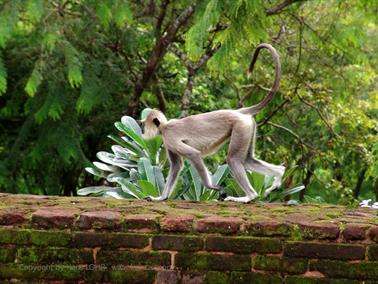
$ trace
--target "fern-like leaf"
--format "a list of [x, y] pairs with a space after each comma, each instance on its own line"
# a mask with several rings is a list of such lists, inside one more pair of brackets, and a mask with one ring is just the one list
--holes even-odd
[[108, 2], [106, 1], [97, 1], [96, 6], [96, 14], [102, 26], [106, 29], [108, 28], [110, 23], [112, 19], [112, 12]]
[[131, 24], [133, 20], [133, 16], [130, 8], [129, 3], [127, 0], [116, 0], [114, 14], [114, 20], [116, 24], [119, 28], [123, 28], [126, 24]]
[[7, 88], [7, 73], [6, 68], [3, 61], [1, 57], [0, 58], [0, 95], [6, 92]]
[[64, 45], [64, 53], [68, 71], [68, 80], [72, 88], [79, 87], [81, 84], [83, 79], [82, 74], [82, 64], [79, 58], [79, 53], [67, 40]]
[[28, 95], [32, 97], [34, 96], [37, 90], [37, 89], [41, 83], [43, 78], [41, 72], [41, 66], [40, 62], [37, 62], [35, 65], [30, 77], [29, 78], [26, 85], [25, 90]]
[[43, 15], [44, 5], [43, 0], [30, 0], [26, 1], [26, 14], [29, 19], [33, 22], [38, 22], [42, 15]]

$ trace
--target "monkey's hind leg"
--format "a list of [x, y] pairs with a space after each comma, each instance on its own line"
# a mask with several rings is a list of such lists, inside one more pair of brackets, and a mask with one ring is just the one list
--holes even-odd
[[272, 185], [267, 189], [266, 190], [264, 195], [265, 197], [270, 194], [273, 190], [281, 186], [283, 176], [285, 171], [285, 167], [284, 166], [280, 166], [274, 165], [258, 159], [249, 156], [247, 159], [245, 163], [245, 167], [246, 169], [251, 171], [255, 171], [264, 175], [269, 175], [274, 176], [274, 179]]
[[231, 201], [247, 203], [256, 198], [258, 195], [251, 185], [249, 181], [244, 167], [244, 163], [246, 159], [251, 138], [253, 131], [252, 123], [250, 124], [243, 121], [236, 125], [234, 127], [232, 131], [227, 160], [227, 162], [230, 168], [232, 175], [243, 190], [247, 196], [241, 197], [232, 197], [230, 196], [225, 199], [225, 201]]

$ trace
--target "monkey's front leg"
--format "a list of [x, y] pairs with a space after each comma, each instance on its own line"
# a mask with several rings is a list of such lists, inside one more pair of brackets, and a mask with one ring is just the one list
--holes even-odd
[[162, 201], [168, 199], [173, 190], [178, 176], [182, 168], [183, 162], [182, 163], [182, 158], [178, 155], [170, 151], [168, 151], [168, 155], [171, 163], [170, 168], [165, 186], [161, 196], [156, 197], [150, 196], [147, 197], [146, 200], [151, 201]]

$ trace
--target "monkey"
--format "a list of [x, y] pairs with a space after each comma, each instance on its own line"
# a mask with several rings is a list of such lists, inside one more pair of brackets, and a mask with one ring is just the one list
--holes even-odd
[[162, 112], [156, 109], [151, 110], [143, 121], [144, 125], [143, 137], [149, 139], [161, 134], [170, 162], [170, 167], [166, 183], [161, 196], [157, 197], [148, 197], [147, 200], [164, 200], [168, 199], [173, 190], [179, 174], [182, 169], [184, 158], [190, 160], [198, 173], [205, 187], [216, 190], [223, 190], [218, 186], [212, 184], [211, 176], [202, 158], [217, 152], [222, 145], [229, 141], [227, 157], [227, 163], [233, 176], [246, 195], [242, 197], [227, 196], [224, 200], [238, 202], [247, 203], [259, 196], [248, 180], [246, 170], [274, 176], [273, 184], [265, 191], [265, 196], [280, 185], [286, 167], [271, 164], [256, 158], [254, 154], [256, 141], [256, 123], [253, 116], [264, 108], [272, 99], [278, 90], [281, 74], [281, 66], [279, 56], [275, 49], [269, 44], [264, 43], [257, 46], [253, 55], [248, 72], [248, 76], [252, 72], [260, 51], [264, 48], [269, 50], [274, 60], [275, 68], [275, 77], [273, 85], [268, 94], [260, 102], [255, 105], [234, 110], [226, 109], [193, 115], [179, 119], [168, 120]]

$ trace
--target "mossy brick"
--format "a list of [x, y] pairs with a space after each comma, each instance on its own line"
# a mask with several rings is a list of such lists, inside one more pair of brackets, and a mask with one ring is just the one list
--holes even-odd
[[364, 245], [352, 244], [330, 243], [297, 242], [286, 242], [284, 245], [284, 255], [290, 257], [298, 257], [317, 258], [321, 258], [341, 260], [355, 260], [364, 259], [366, 249]]
[[298, 224], [302, 235], [305, 239], [337, 239], [340, 231], [338, 226], [336, 224], [330, 223], [322, 223], [306, 222], [302, 222]]
[[344, 239], [349, 241], [360, 240], [364, 240], [366, 237], [367, 231], [369, 228], [370, 227], [366, 225], [356, 224], [346, 224], [345, 227], [342, 232], [342, 235]]
[[202, 219], [197, 221], [197, 223], [195, 227], [196, 231], [202, 233], [211, 233], [230, 234], [234, 234], [238, 232], [239, 232], [241, 224], [243, 223], [243, 220], [239, 218], [229, 217], [207, 217], [209, 218]]
[[28, 220], [27, 219], [26, 216], [26, 212], [21, 210], [13, 209], [8, 209], [0, 211], [0, 225], [14, 225], [23, 223]]
[[182, 273], [181, 280], [181, 284], [200, 284], [204, 283], [204, 273], [203, 273], [196, 271], [186, 271]]
[[260, 284], [277, 284], [282, 283], [282, 278], [278, 275], [273, 274], [269, 273], [247, 272], [231, 272], [231, 279], [230, 283], [235, 284], [243, 284], [247, 283]]
[[30, 243], [30, 231], [28, 230], [14, 229], [8, 229], [0, 228], [0, 243], [3, 244], [10, 244], [25, 245]]
[[155, 250], [165, 250], [186, 251], [195, 251], [202, 250], [204, 246], [203, 238], [194, 236], [184, 236], [160, 235], [158, 236], [154, 236], [152, 240], [152, 248]]
[[113, 211], [108, 211], [104, 210], [102, 211], [94, 211], [84, 212], [80, 215], [78, 220], [76, 224], [80, 229], [114, 229], [118, 227], [119, 227], [121, 220], [121, 215], [119, 212]]
[[210, 271], [206, 273], [204, 281], [205, 284], [226, 284], [230, 283], [230, 277], [229, 273], [222, 272], [216, 271]]
[[140, 284], [145, 284], [154, 283], [155, 279], [156, 271], [152, 270], [144, 269], [128, 269], [124, 270], [113, 270], [108, 272], [107, 274], [106, 281], [113, 283], [119, 283]]
[[52, 280], [63, 279], [66, 281], [80, 280], [83, 279], [83, 271], [76, 266], [70, 265], [43, 265], [37, 264], [33, 265], [17, 264], [0, 264], [0, 278], [7, 279], [14, 279], [29, 280], [26, 282], [30, 284], [30, 280]]
[[[378, 245], [369, 245], [367, 251], [368, 251], [367, 256], [368, 254], [368, 259], [371, 260], [378, 261]], [[378, 263], [377, 264], [378, 266]]]
[[30, 237], [30, 244], [37, 246], [45, 247], [46, 246], [59, 246], [63, 247], [70, 246], [71, 244], [71, 239], [72, 235], [70, 233], [63, 231], [57, 231], [37, 230], [31, 230], [29, 231]]
[[193, 228], [193, 223], [194, 217], [192, 216], [167, 216], [160, 221], [161, 230], [165, 232], [178, 232], [180, 233], [191, 232]]
[[[357, 280], [343, 279], [317, 278], [304, 276], [288, 275], [286, 276], [285, 277], [285, 284], [360, 284], [361, 282]], [[369, 283], [364, 281], [363, 283], [365, 284]]]
[[280, 222], [272, 221], [250, 221], [245, 225], [244, 229], [245, 233], [249, 235], [260, 236], [289, 236], [291, 233], [292, 225], [290, 224]]
[[125, 231], [129, 231], [148, 232], [158, 232], [160, 228], [157, 216], [143, 215], [129, 215], [127, 216], [126, 216], [122, 225], [122, 229]]
[[22, 247], [17, 249], [16, 259], [18, 263], [31, 264], [35, 263], [42, 264], [54, 264], [58, 263], [71, 264], [89, 264], [94, 262], [93, 257], [92, 251], [88, 250], [80, 249], [67, 248], [53, 247], [46, 248], [36, 247]]
[[175, 255], [175, 266], [180, 269], [187, 270], [206, 271], [210, 270], [223, 271], [249, 271], [251, 268], [251, 257], [248, 255], [226, 255], [220, 254], [198, 253], [180, 253], [180, 252]]
[[308, 265], [308, 259], [301, 259], [282, 257], [275, 256], [271, 256], [257, 255], [254, 261], [254, 269], [260, 270], [273, 271], [288, 273], [293, 274], [301, 274], [307, 271]]
[[88, 232], [74, 232], [72, 238], [72, 246], [79, 247], [98, 247], [117, 248], [121, 247], [126, 248], [143, 248], [149, 245], [149, 236], [140, 234], [120, 233], [110, 233]]
[[375, 227], [370, 228], [369, 233], [370, 239], [376, 242], [378, 242], [378, 226], [373, 226]]
[[248, 237], [207, 237], [205, 243], [205, 250], [210, 251], [219, 251], [239, 253], [251, 253], [255, 252], [260, 253], [278, 253], [282, 251], [282, 245], [280, 240], [276, 238], [270, 238]]
[[6, 246], [2, 246], [4, 247], [0, 247], [0, 263], [6, 263], [13, 262], [15, 259], [16, 254], [16, 250], [14, 247]]
[[181, 280], [181, 275], [180, 271], [172, 270], [161, 270], [157, 272], [156, 278], [156, 282], [157, 284], [161, 283], [168, 284], [178, 284], [182, 283]]
[[346, 262], [342, 261], [328, 260], [311, 260], [309, 266], [311, 271], [318, 271], [331, 278], [343, 278], [361, 280], [373, 280], [378, 281], [378, 267], [377, 262], [367, 261], [363, 261], [356, 263]]
[[70, 245], [71, 241], [71, 234], [63, 231], [48, 231], [44, 230], [22, 229], [0, 229], [0, 243], [7, 244], [27, 245], [28, 244], [39, 246], [66, 246]]
[[61, 229], [74, 227], [73, 226], [76, 217], [80, 212], [80, 210], [76, 208], [43, 208], [38, 210], [32, 214], [32, 222], [34, 227], [49, 228], [57, 228]]
[[111, 264], [134, 265], [142, 265], [155, 266], [170, 267], [171, 263], [171, 257], [170, 253], [166, 252], [161, 252], [151, 251], [147, 252], [141, 251], [119, 250], [107, 250], [101, 249], [97, 252], [96, 261], [99, 264]]

